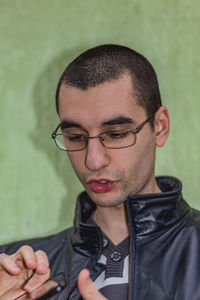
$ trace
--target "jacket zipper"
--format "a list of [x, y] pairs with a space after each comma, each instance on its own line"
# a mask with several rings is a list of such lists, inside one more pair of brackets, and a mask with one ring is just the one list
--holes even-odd
[[[131, 219], [130, 212], [128, 205], [128, 201], [127, 200], [125, 207], [126, 205], [127, 216], [128, 220], [129, 232], [129, 275], [128, 296], [128, 300], [136, 300], [135, 295], [135, 262], [136, 254], [135, 256], [136, 251], [135, 246], [135, 236], [134, 225]], [[133, 250], [134, 248], [134, 252]]]

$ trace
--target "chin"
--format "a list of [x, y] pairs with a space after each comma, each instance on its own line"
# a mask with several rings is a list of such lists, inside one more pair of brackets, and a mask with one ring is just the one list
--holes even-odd
[[126, 197], [118, 195], [112, 195], [108, 192], [109, 193], [100, 193], [93, 195], [95, 194], [91, 193], [89, 194], [94, 203], [98, 206], [103, 207], [115, 207], [121, 205], [126, 199]]

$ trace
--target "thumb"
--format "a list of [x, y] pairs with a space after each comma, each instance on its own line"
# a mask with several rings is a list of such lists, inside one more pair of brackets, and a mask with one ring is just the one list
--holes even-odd
[[97, 289], [94, 284], [92, 280], [90, 279], [89, 272], [87, 269], [83, 269], [79, 274], [78, 279], [78, 286], [80, 293], [84, 300], [107, 300]]

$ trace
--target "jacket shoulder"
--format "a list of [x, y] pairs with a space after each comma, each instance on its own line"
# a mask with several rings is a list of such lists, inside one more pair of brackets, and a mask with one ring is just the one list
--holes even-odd
[[69, 228], [64, 230], [58, 233], [44, 237], [30, 239], [18, 241], [10, 243], [0, 246], [0, 253], [5, 253], [10, 255], [14, 253], [21, 247], [24, 245], [28, 245], [32, 247], [35, 250], [33, 251], [42, 250], [48, 254], [50, 252], [54, 249], [54, 251], [62, 248], [63, 246], [64, 245], [69, 244], [70, 237], [72, 229], [72, 227]]
[[191, 207], [188, 214], [187, 214], [185, 219], [186, 219], [187, 226], [195, 228], [199, 231], [200, 234], [200, 211], [196, 209], [192, 208]]

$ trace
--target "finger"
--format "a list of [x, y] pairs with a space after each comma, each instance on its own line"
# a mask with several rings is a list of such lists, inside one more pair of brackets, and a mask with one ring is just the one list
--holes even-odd
[[27, 298], [23, 298], [20, 296], [24, 295], [24, 291], [22, 290], [16, 289], [18, 290], [16, 290], [11, 289], [7, 291], [0, 296], [0, 300], [9, 300], [18, 299], [23, 300], [21, 299], [25, 299]]
[[84, 300], [107, 300], [107, 298], [106, 298], [98, 291], [93, 282], [90, 278], [89, 276], [89, 272], [86, 268], [79, 273], [78, 280], [78, 286], [80, 293]]
[[8, 272], [13, 275], [18, 275], [21, 271], [21, 270], [17, 264], [16, 265], [15, 259], [11, 256], [5, 254], [1, 254], [0, 257], [0, 267], [4, 269]]
[[23, 261], [27, 267], [28, 268], [33, 270], [36, 269], [37, 265], [37, 259], [34, 251], [30, 246], [26, 245], [24, 245], [12, 256], [15, 258], [19, 261]]
[[33, 275], [26, 284], [23, 289], [29, 293], [33, 291], [39, 287], [43, 284], [49, 279], [50, 275], [50, 269], [48, 268], [47, 272], [44, 274], [39, 274], [35, 272]]
[[37, 265], [36, 272], [39, 274], [46, 274], [48, 272], [49, 268], [49, 261], [47, 255], [44, 251], [40, 250], [36, 251], [35, 253], [37, 261]]
[[47, 295], [45, 294], [49, 293], [49, 292], [57, 287], [58, 287], [58, 283], [55, 281], [53, 280], [49, 280], [46, 282], [41, 286], [29, 294], [30, 299], [37, 299], [42, 296], [46, 296], [47, 298]]

